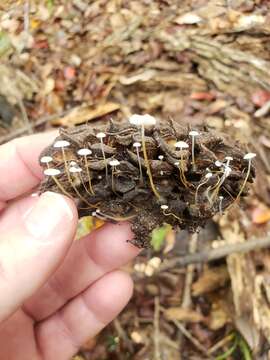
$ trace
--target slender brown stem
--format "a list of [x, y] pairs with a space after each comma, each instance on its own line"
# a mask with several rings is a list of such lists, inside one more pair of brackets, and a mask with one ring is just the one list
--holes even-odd
[[151, 172], [150, 165], [148, 159], [146, 148], [144, 132], [144, 127], [142, 124], [142, 146], [145, 163], [147, 170], [147, 174], [149, 178], [150, 184], [153, 192], [157, 198], [158, 199], [160, 199], [160, 195], [157, 190], [154, 184]]

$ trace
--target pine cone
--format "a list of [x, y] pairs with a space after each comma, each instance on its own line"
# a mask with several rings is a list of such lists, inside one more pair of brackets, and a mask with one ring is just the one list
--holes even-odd
[[165, 223], [194, 232], [217, 213], [222, 213], [242, 196], [246, 195], [247, 184], [252, 182], [255, 174], [251, 160], [256, 154], [250, 153], [245, 155], [241, 148], [223, 135], [218, 135], [205, 128], [191, 131], [172, 122], [156, 124], [155, 119], [149, 115], [133, 115], [129, 123], [121, 124], [110, 123], [106, 129], [91, 130], [88, 124], [69, 129], [60, 129], [60, 134], [52, 145], [46, 148], [40, 156], [40, 163], [44, 168], [45, 178], [41, 185], [41, 193], [48, 190], [62, 193], [76, 199], [80, 216], [92, 215], [107, 221], [131, 221], [135, 237], [131, 242], [139, 247], [147, 247], [149, 243], [149, 234], [155, 228]]

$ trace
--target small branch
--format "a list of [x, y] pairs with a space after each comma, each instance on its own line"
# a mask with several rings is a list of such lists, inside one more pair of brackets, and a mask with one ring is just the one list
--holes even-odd
[[[25, 134], [28, 132], [29, 126], [27, 125], [10, 133], [1, 137], [0, 138], [0, 145], [17, 137]], [[34, 128], [43, 124], [51, 121], [66, 114], [68, 112], [66, 111], [63, 112], [59, 114], [49, 115], [41, 118], [33, 123], [33, 128]]]
[[27, 112], [24, 105], [23, 101], [24, 100], [18, 99], [18, 104], [21, 111], [22, 116], [25, 126], [26, 131], [28, 134], [32, 134], [33, 132], [33, 128], [27, 114]]
[[199, 252], [193, 254], [189, 254], [185, 256], [172, 259], [165, 262], [160, 266], [159, 271], [165, 271], [177, 267], [182, 267], [191, 264], [206, 262], [208, 262], [219, 259], [223, 258], [233, 253], [245, 253], [251, 251], [257, 250], [270, 247], [270, 236], [268, 235], [267, 237], [260, 239], [253, 239], [242, 243], [230, 244], [220, 247], [216, 249], [209, 249]]
[[[192, 304], [191, 295], [191, 288], [194, 274], [194, 270], [195, 268], [194, 264], [189, 264], [186, 269], [185, 283], [184, 284], [182, 299], [181, 307], [185, 309], [189, 309], [190, 308]], [[197, 249], [198, 241], [198, 233], [195, 233], [190, 236], [189, 245], [189, 254], [191, 255], [195, 253]], [[181, 349], [183, 342], [183, 332], [182, 330], [179, 339], [179, 347], [181, 353]], [[185, 329], [186, 324], [182, 322], [181, 326]]]
[[202, 353], [208, 358], [206, 359], [212, 359], [211, 355], [210, 357], [209, 354], [209, 353], [205, 347], [185, 328], [185, 326], [178, 321], [176, 320], [172, 320], [173, 322], [184, 336]]
[[134, 349], [132, 341], [130, 340], [125, 331], [122, 327], [120, 321], [116, 318], [113, 323], [115, 328], [117, 332], [119, 337], [123, 340], [128, 350], [131, 354], [134, 352]]
[[160, 344], [159, 340], [160, 336], [159, 329], [159, 315], [160, 311], [159, 302], [159, 298], [157, 295], [155, 298], [155, 302], [154, 321], [154, 359], [157, 360], [161, 360], [160, 348]]

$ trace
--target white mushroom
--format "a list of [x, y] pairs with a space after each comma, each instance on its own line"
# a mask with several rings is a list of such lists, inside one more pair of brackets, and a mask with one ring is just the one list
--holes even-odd
[[105, 155], [103, 139], [107, 136], [106, 135], [104, 132], [99, 132], [99, 134], [98, 132], [96, 136], [100, 141], [101, 145], [101, 149], [105, 165], [105, 168], [106, 180], [108, 183], [108, 168], [106, 160], [106, 156]]
[[115, 171], [116, 167], [120, 165], [120, 162], [116, 159], [114, 159], [109, 162], [109, 163], [112, 168], [112, 189], [114, 193], [115, 191], [114, 176]]
[[153, 192], [158, 199], [160, 199], [160, 195], [157, 190], [152, 177], [151, 170], [147, 154], [145, 140], [145, 126], [154, 126], [156, 123], [156, 119], [152, 116], [148, 114], [142, 115], [134, 114], [129, 118], [129, 122], [132, 124], [137, 126], [141, 128], [142, 147], [143, 151], [144, 158], [145, 164], [147, 170], [147, 174], [149, 179], [151, 188]]
[[139, 167], [140, 177], [140, 182], [143, 183], [143, 178], [142, 169], [140, 157], [139, 152], [139, 148], [141, 147], [141, 143], [139, 142], [135, 142], [134, 141], [133, 146], [136, 150], [136, 153]]
[[195, 150], [194, 152], [195, 148], [195, 136], [196, 138], [199, 134], [199, 132], [194, 130], [193, 130], [189, 132], [190, 137], [191, 135], [192, 141], [192, 164], [194, 170], [195, 167]]
[[242, 193], [245, 187], [249, 177], [251, 169], [251, 162], [256, 156], [256, 154], [254, 153], [248, 153], [244, 155], [243, 159], [248, 161], [248, 166], [246, 176], [238, 194], [235, 200], [236, 201], [238, 200]]
[[186, 179], [185, 174], [183, 160], [183, 154], [182, 150], [185, 149], [189, 148], [189, 144], [183, 141], [179, 141], [174, 144], [174, 145], [176, 149], [179, 148], [180, 150], [180, 163], [176, 162], [175, 164], [177, 167], [176, 163], [180, 164], [179, 170], [180, 174], [180, 179], [183, 184], [186, 188], [188, 187], [188, 183]]
[[200, 187], [206, 184], [213, 175], [212, 172], [207, 172], [209, 173], [206, 173], [204, 181], [197, 186], [195, 194], [195, 204], [197, 203], [198, 193]]
[[90, 172], [89, 167], [87, 156], [88, 156], [92, 154], [92, 151], [90, 149], [86, 148], [82, 148], [78, 150], [77, 153], [79, 156], [83, 156], [86, 169], [88, 180], [90, 193], [93, 195], [94, 195], [94, 191], [92, 185]]

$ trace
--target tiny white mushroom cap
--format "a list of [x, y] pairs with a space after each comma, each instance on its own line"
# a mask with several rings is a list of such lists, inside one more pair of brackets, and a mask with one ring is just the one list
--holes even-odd
[[48, 176], [56, 176], [60, 174], [62, 172], [58, 169], [51, 168], [44, 170], [44, 174]]
[[139, 142], [134, 142], [133, 145], [133, 147], [137, 148], [141, 147], [141, 143]]
[[78, 150], [77, 153], [78, 155], [83, 156], [91, 155], [92, 153], [93, 152], [89, 149], [85, 148], [82, 148]]
[[188, 148], [189, 147], [188, 143], [187, 143], [183, 141], [179, 141], [177, 142], [173, 145], [177, 148], [179, 148], [183, 149], [184, 148]]
[[70, 166], [77, 166], [77, 163], [75, 161], [71, 161], [70, 164]]
[[204, 176], [208, 179], [211, 178], [213, 174], [210, 172], [209, 172]]
[[54, 148], [61, 148], [70, 146], [70, 142], [65, 140], [60, 140], [56, 141], [53, 145]]
[[50, 156], [43, 156], [42, 158], [41, 156], [40, 162], [43, 163], [48, 163], [52, 161], [54, 159]]
[[219, 196], [220, 201], [221, 200], [225, 198], [223, 196]]
[[199, 132], [195, 130], [193, 130], [189, 132], [189, 135], [193, 137], [200, 135], [199, 134]]
[[102, 179], [102, 176], [100, 175], [98, 175], [98, 179]]
[[113, 159], [115, 160], [112, 160], [109, 162], [110, 166], [116, 166], [120, 165], [120, 163], [117, 159]]
[[141, 115], [137, 114], [134, 114], [129, 118], [129, 122], [134, 125], [139, 126], [148, 126], [155, 125], [156, 123], [156, 119], [152, 116], [148, 114]]
[[166, 204], [162, 205], [159, 207], [163, 210], [167, 210], [168, 209], [168, 205], [164, 205]]
[[71, 166], [69, 169], [70, 172], [73, 173], [77, 173], [82, 172], [82, 168], [81, 168], [77, 166]]
[[175, 167], [176, 166], [179, 166], [179, 162], [177, 161], [178, 162], [174, 162]]
[[104, 132], [100, 132], [96, 134], [96, 136], [98, 139], [102, 139], [106, 137], [106, 134]]
[[215, 160], [215, 165], [218, 167], [220, 167], [224, 164], [220, 161], [218, 159], [216, 162]]
[[234, 158], [230, 156], [226, 156], [225, 159], [225, 160], [232, 161], [233, 159]]
[[256, 157], [256, 154], [254, 153], [249, 153], [245, 154], [243, 158], [246, 160], [250, 160]]
[[164, 159], [164, 155], [159, 155], [158, 158], [159, 160], [163, 160]]

